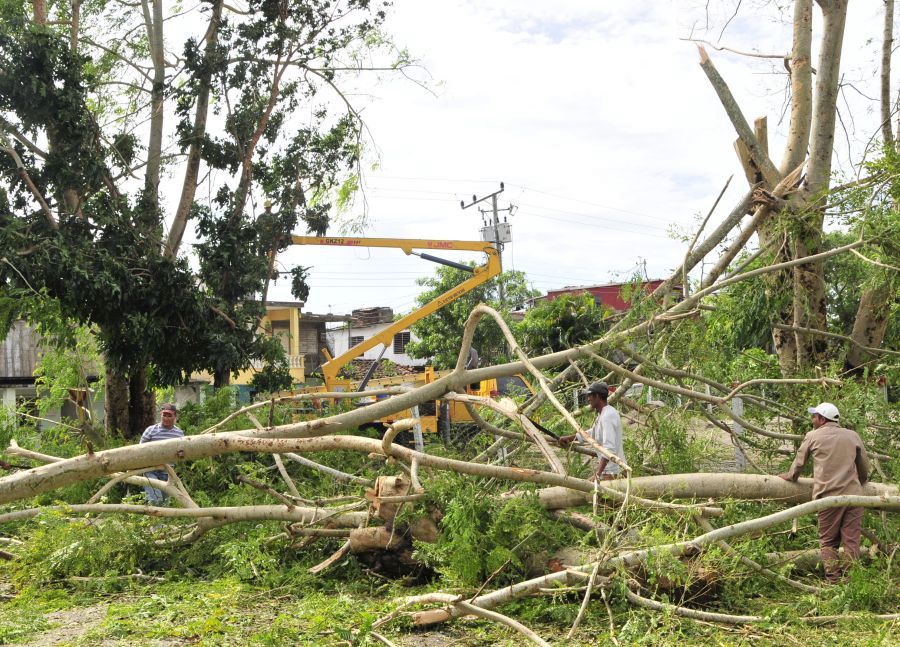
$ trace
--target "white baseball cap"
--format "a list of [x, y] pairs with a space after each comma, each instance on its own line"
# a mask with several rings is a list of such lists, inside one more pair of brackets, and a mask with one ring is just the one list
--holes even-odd
[[823, 402], [816, 406], [808, 408], [808, 414], [819, 414], [824, 418], [831, 421], [837, 421], [840, 416], [838, 408], [833, 403]]

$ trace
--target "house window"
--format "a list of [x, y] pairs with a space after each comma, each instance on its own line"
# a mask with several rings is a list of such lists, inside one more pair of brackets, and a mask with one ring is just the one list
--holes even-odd
[[361, 344], [364, 340], [364, 336], [350, 336], [349, 340], [349, 344], [350, 348], [357, 346], [355, 345]]
[[393, 352], [396, 354], [400, 354], [404, 353], [407, 345], [410, 341], [410, 331], [404, 331], [394, 335], [393, 344]]

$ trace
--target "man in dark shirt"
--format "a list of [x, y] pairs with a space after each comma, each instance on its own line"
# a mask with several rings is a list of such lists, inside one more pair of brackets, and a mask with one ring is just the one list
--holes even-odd
[[[175, 425], [177, 417], [177, 407], [173, 404], [167, 403], [162, 405], [160, 422], [149, 427], [144, 431], [140, 440], [140, 444], [156, 441], [184, 437], [184, 432]], [[168, 496], [163, 492], [148, 485], [144, 488], [148, 505], [168, 505]], [[168, 472], [160, 469], [145, 472], [144, 476], [166, 482], [168, 481]]]
[[[811, 455], [813, 459], [813, 499], [848, 494], [861, 494], [868, 479], [869, 466], [865, 449], [859, 435], [854, 431], [840, 427], [838, 422], [840, 415], [836, 406], [830, 403], [823, 403], [807, 410], [812, 416], [813, 430], [806, 435], [788, 472], [778, 476], [794, 483]], [[841, 580], [848, 563], [858, 558], [864, 508], [858, 507], [840, 507], [819, 511], [818, 518], [820, 547], [827, 580], [833, 584]], [[837, 548], [843, 544], [845, 563], [839, 563]]]

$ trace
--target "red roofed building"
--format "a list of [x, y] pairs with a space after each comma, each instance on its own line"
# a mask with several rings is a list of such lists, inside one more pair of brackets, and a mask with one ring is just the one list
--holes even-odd
[[[610, 284], [586, 286], [569, 286], [555, 290], [548, 290], [546, 300], [551, 301], [563, 295], [578, 295], [588, 293], [593, 295], [596, 303], [601, 304], [616, 311], [623, 311], [629, 309], [630, 303], [624, 300], [622, 296], [623, 288], [632, 284], [628, 283], [614, 283]], [[645, 292], [650, 293], [661, 285], [665, 281], [658, 279], [645, 282], [641, 287]], [[680, 299], [681, 287], [673, 287], [673, 293]]]

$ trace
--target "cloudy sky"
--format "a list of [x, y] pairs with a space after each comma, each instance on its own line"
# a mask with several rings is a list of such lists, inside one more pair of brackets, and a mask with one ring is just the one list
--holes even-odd
[[[403, 78], [360, 79], [353, 92], [373, 137], [364, 194], [350, 214], [367, 213], [366, 236], [477, 240], [482, 222], [476, 209], [460, 210], [459, 202], [494, 191], [505, 182], [500, 207], [516, 206], [511, 221], [513, 240], [503, 253], [504, 268], [524, 271], [536, 290], [623, 280], [639, 268], [652, 278], [666, 276], [683, 258], [685, 243], [669, 235], [672, 228], [687, 232], [708, 209], [730, 175], [735, 175], [719, 210], [722, 216], [747, 188], [731, 147], [735, 135], [698, 64], [697, 46], [682, 39], [692, 36], [743, 51], [780, 55], [790, 49], [790, 28], [765, 0], [744, 1], [736, 17], [737, 0], [714, 1], [708, 18], [701, 0], [629, 2], [498, 0], [395, 0], [386, 30], [423, 63], [409, 74], [428, 81], [430, 92]], [[434, 272], [433, 265], [397, 250], [314, 248], [293, 249], [279, 257], [285, 269], [297, 264], [312, 265], [308, 313], [345, 313], [357, 307], [390, 306], [397, 312], [410, 311], [420, 290], [414, 279]], [[877, 97], [876, 76], [882, 2], [853, 2], [845, 42], [844, 72], [855, 120], [844, 110], [847, 136], [840, 127], [836, 146], [839, 170], [849, 173], [848, 146], [859, 152], [877, 128], [864, 95]], [[773, 160], [781, 159], [786, 76], [779, 60], [742, 57], [709, 49], [749, 119], [768, 115]], [[281, 280], [270, 298], [290, 299], [287, 281]], [[479, 259], [458, 254], [454, 260]]]

